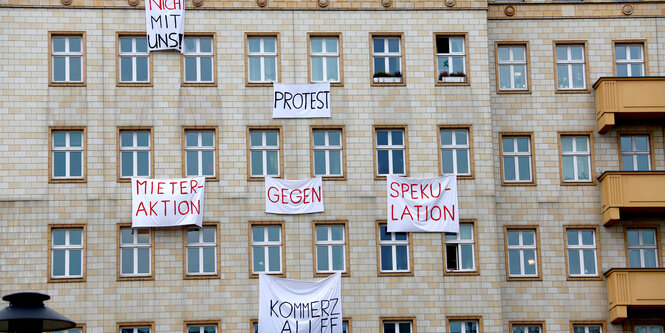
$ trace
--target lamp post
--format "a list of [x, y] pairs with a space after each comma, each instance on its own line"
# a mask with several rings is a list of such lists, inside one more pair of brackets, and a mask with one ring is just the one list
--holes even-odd
[[0, 332], [21, 333], [34, 333], [68, 329], [74, 327], [75, 323], [62, 315], [44, 305], [44, 301], [49, 300], [50, 296], [43, 294], [31, 292], [22, 292], [4, 296], [2, 300], [10, 302], [9, 306], [0, 311]]

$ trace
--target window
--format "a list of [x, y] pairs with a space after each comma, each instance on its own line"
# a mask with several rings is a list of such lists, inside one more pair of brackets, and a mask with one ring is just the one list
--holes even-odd
[[258, 276], [259, 273], [284, 275], [283, 262], [284, 248], [283, 250], [284, 237], [282, 233], [283, 225], [281, 222], [272, 222], [268, 223], [258, 222], [250, 222], [251, 266], [251, 272], [252, 276]]
[[318, 36], [309, 36], [310, 68], [310, 82], [322, 82], [341, 83], [341, 73], [342, 69], [341, 62], [341, 38], [339, 33], [334, 35]]
[[281, 159], [280, 128], [249, 128], [249, 165], [250, 179], [268, 176], [279, 177], [281, 168]]
[[50, 241], [50, 256], [49, 260], [50, 266], [49, 282], [68, 280], [69, 281], [73, 280], [80, 281], [85, 279], [84, 273], [85, 271], [85, 225], [49, 225]]
[[150, 322], [138, 322], [136, 323], [118, 323], [118, 333], [153, 333], [154, 323]]
[[[185, 237], [186, 257], [184, 261], [186, 266], [186, 277], [205, 277], [218, 276], [217, 269], [217, 225], [204, 224], [202, 228], [196, 227], [187, 227]], [[201, 331], [201, 333], [211, 333], [207, 331]]]
[[219, 329], [220, 321], [194, 321], [190, 322], [186, 321], [185, 324], [185, 333], [218, 333]]
[[453, 272], [457, 273], [470, 272], [476, 272], [476, 261], [477, 263], [475, 244], [475, 231], [473, 222], [464, 222], [459, 224], [460, 229], [458, 233], [450, 233], [444, 234], [445, 242], [445, 257], [446, 272]]
[[132, 228], [128, 225], [119, 225], [119, 238], [120, 242], [119, 251], [120, 252], [119, 259], [119, 278], [142, 279], [152, 279], [152, 266], [153, 262], [152, 258], [153, 252], [152, 246], [153, 240], [153, 235], [150, 228]]
[[481, 317], [447, 317], [448, 323], [448, 333], [481, 333], [480, 323]]
[[593, 182], [592, 173], [592, 165], [591, 152], [590, 135], [586, 134], [582, 135], [578, 135], [560, 134], [561, 160], [561, 174], [563, 183], [588, 182], [589, 183]]
[[528, 75], [527, 58], [528, 48], [526, 44], [517, 44], [513, 45], [497, 45], [498, 61], [497, 65], [498, 69], [498, 75], [499, 91], [526, 91], [529, 89], [527, 75]]
[[538, 251], [537, 229], [533, 228], [528, 228], [506, 227], [506, 239], [508, 270], [508, 278], [538, 278], [539, 274]]
[[389, 175], [398, 175], [403, 176], [407, 175], [407, 166], [406, 161], [407, 157], [406, 140], [406, 127], [390, 128], [383, 128], [375, 127], [375, 145], [376, 153], [375, 157], [377, 177]]
[[119, 128], [118, 131], [119, 150], [118, 154], [120, 161], [117, 165], [120, 179], [128, 180], [132, 177], [151, 177], [152, 173], [152, 152], [151, 148], [152, 144], [151, 132], [151, 128], [137, 129], [129, 129]]
[[383, 222], [378, 224], [378, 230], [379, 262], [379, 275], [408, 274], [412, 274], [410, 264], [412, 255], [409, 234], [405, 232], [387, 232], [387, 225]]
[[206, 84], [215, 85], [215, 73], [214, 40], [214, 36], [201, 36], [193, 37], [187, 36], [185, 39], [185, 47], [182, 55], [183, 59], [182, 74], [184, 84]]
[[466, 61], [465, 35], [459, 36], [436, 35], [435, 37], [437, 78], [437, 82], [468, 82], [467, 78]]
[[84, 54], [85, 48], [85, 33], [66, 34], [49, 33], [50, 47], [50, 84], [64, 84], [85, 85], [85, 76], [84, 72], [85, 64]]
[[439, 130], [440, 144], [441, 173], [445, 175], [450, 174], [455, 174], [459, 177], [465, 177], [469, 178], [472, 176], [471, 165], [471, 156], [470, 127], [464, 128], [449, 128], [440, 126]]
[[415, 333], [414, 325], [415, 319], [413, 318], [381, 318], [381, 333]]
[[216, 181], [216, 171], [217, 167], [216, 156], [216, 145], [217, 137], [215, 128], [199, 129], [183, 128], [185, 139], [184, 151], [185, 159], [185, 165], [184, 169], [186, 177], [195, 176], [202, 176]]
[[261, 83], [267, 83], [278, 82], [279, 73], [278, 50], [278, 46], [279, 40], [278, 35], [268, 36], [257, 36], [247, 35], [247, 46], [248, 84]]
[[370, 34], [372, 45], [372, 63], [373, 83], [384, 83], [388, 84], [395, 83], [402, 85], [405, 84], [403, 66], [404, 68], [404, 59], [402, 51], [403, 47], [402, 40], [402, 34], [379, 35]]
[[567, 254], [568, 268], [568, 273], [571, 278], [598, 277], [597, 264], [597, 233], [595, 228], [572, 228], [566, 227], [565, 231], [566, 233]]
[[615, 61], [616, 67], [615, 71], [616, 76], [623, 77], [637, 77], [646, 75], [644, 44], [641, 42], [636, 42], [632, 43], [615, 43], [614, 46]]
[[313, 176], [322, 176], [328, 178], [344, 178], [344, 162], [343, 147], [344, 133], [341, 127], [335, 128], [312, 128], [312, 140], [313, 144], [312, 149], [313, 171]]
[[50, 165], [51, 169], [50, 176], [50, 181], [79, 182], [85, 182], [85, 128], [50, 128]]
[[145, 36], [118, 36], [118, 84], [151, 84], [151, 79], [150, 54], [147, 45], [147, 40]]
[[510, 329], [512, 333], [543, 333], [542, 329], [543, 325], [543, 323], [515, 323], [511, 322], [510, 325]]
[[586, 78], [586, 67], [585, 44], [555, 44], [555, 51], [557, 82], [557, 89], [562, 91], [569, 90], [582, 90], [586, 91], [587, 87]]
[[532, 138], [530, 134], [524, 135], [507, 135], [501, 134], [501, 141], [502, 157], [503, 183], [535, 183], [532, 174]]
[[347, 240], [348, 236], [346, 231], [347, 225], [345, 221], [332, 221], [328, 222], [314, 222], [315, 244], [315, 265], [317, 274], [327, 274], [337, 272], [347, 273], [345, 276], [348, 276], [347, 263], [348, 261]]
[[635, 325], [634, 328], [634, 333], [662, 333], [664, 332], [663, 325]]
[[572, 325], [572, 333], [604, 333], [604, 323], [600, 322], [596, 323], [595, 322], [591, 323], [577, 323], [573, 322]]
[[646, 171], [651, 170], [651, 161], [650, 138], [650, 134], [636, 134], [632, 135], [624, 134], [620, 134], [621, 169], [625, 171]]
[[658, 256], [658, 242], [657, 229], [653, 228], [628, 228], [626, 231], [626, 240], [628, 256], [628, 266], [631, 268], [650, 268], [659, 267]]

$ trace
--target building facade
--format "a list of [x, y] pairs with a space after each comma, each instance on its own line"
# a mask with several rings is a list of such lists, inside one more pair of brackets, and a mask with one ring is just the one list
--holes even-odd
[[[665, 323], [664, 216], [665, 190], [665, 84], [665, 4], [658, 2], [490, 2], [479, 0], [329, 0], [186, 0], [185, 51], [146, 52], [144, 1], [122, 0], [0, 0], [0, 179], [0, 294], [22, 291], [45, 292], [54, 298], [48, 305], [77, 322], [82, 333], [251, 332], [258, 315], [258, 274], [262, 272], [297, 280], [314, 280], [342, 270], [343, 310], [348, 332], [515, 332], [607, 332], [662, 333]], [[386, 174], [420, 178], [458, 174], [461, 233], [386, 233]], [[207, 177], [204, 228], [131, 229], [131, 176], [158, 178]], [[283, 216], [265, 213], [264, 176], [294, 179], [324, 176], [325, 213]], [[272, 119], [272, 82], [300, 84], [331, 81], [331, 119]]]

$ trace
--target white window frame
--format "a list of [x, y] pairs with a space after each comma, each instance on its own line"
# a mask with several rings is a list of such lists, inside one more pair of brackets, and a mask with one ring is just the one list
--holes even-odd
[[[510, 87], [506, 88], [501, 87], [501, 83], [500, 77], [497, 80], [498, 82], [498, 86], [500, 91], [527, 91], [529, 88], [529, 77], [528, 58], [527, 49], [526, 45], [520, 44], [506, 44], [502, 45], [497, 45], [497, 67], [505, 66], [509, 66], [510, 72]], [[515, 66], [524, 66], [524, 88], [519, 88], [515, 86]], [[499, 57], [499, 50], [503, 48], [509, 48], [509, 60], [501, 60]], [[524, 60], [514, 60], [514, 50], [518, 48], [522, 49], [524, 53]], [[498, 72], [500, 76], [500, 70]]]
[[[129, 277], [147, 277], [152, 276], [152, 257], [153, 253], [152, 244], [152, 230], [149, 228], [133, 228], [129, 227], [120, 227], [119, 234], [120, 254], [118, 259], [120, 263], [119, 268], [119, 275], [124, 278]], [[132, 273], [123, 273], [122, 269], [123, 265], [122, 260], [123, 257], [122, 252], [123, 249], [132, 249], [133, 259], [133, 268]], [[147, 266], [149, 270], [148, 273], [138, 273], [139, 261], [138, 248], [149, 248]], [[123, 243], [122, 236], [122, 229], [132, 229], [132, 243]], [[138, 243], [138, 234], [139, 230], [148, 230], [148, 243]]]
[[[620, 134], [619, 142], [621, 151], [621, 157], [622, 171], [648, 171], [652, 170], [651, 155], [651, 141], [650, 135], [646, 134]], [[638, 164], [637, 157], [639, 156], [643, 156], [645, 155], [647, 156], [648, 166], [648, 170], [635, 170], [637, 169], [630, 170], [626, 169], [626, 167], [623, 162], [623, 156], [630, 156], [632, 160], [633, 166], [636, 168]], [[637, 150], [637, 137], [645, 137], [647, 144], [647, 150]], [[631, 150], [622, 150], [623, 146], [621, 142], [623, 138], [630, 138], [631, 144]]]
[[[339, 83], [341, 82], [340, 53], [340, 41], [339, 37], [335, 36], [310, 36], [310, 63], [311, 69], [310, 78], [311, 82], [324, 82]], [[314, 65], [313, 58], [321, 58], [322, 60], [323, 80], [314, 80], [313, 76], [314, 70]], [[337, 65], [337, 80], [330, 80], [328, 77], [328, 62], [335, 61]], [[322, 52], [316, 52], [312, 51], [311, 42], [316, 39], [321, 39], [322, 43]], [[335, 40], [337, 44], [337, 52], [328, 52], [326, 40]]]
[[[278, 82], [279, 78], [279, 71], [278, 52], [279, 48], [277, 36], [247, 36], [247, 54], [248, 58], [247, 63], [247, 81], [250, 83], [263, 83]], [[260, 73], [261, 79], [258, 81], [252, 81], [250, 73], [251, 73], [251, 61], [248, 60], [254, 57], [260, 59]], [[265, 61], [268, 58], [275, 58], [275, 80], [270, 80], [266, 78]], [[249, 44], [250, 39], [255, 39], [255, 38], [260, 40], [260, 52], [252, 52], [249, 47], [250, 43]], [[266, 52], [264, 44], [266, 39], [274, 39], [275, 45], [275, 52]]]
[[[279, 129], [250, 129], [249, 133], [250, 153], [250, 166], [249, 171], [251, 177], [280, 177], [281, 173], [281, 152], [280, 148], [281, 138], [281, 134]], [[252, 151], [262, 151], [262, 174], [252, 174], [253, 170], [252, 166], [254, 162], [251, 155]], [[267, 152], [270, 151], [277, 151], [277, 174], [268, 174], [268, 159]], [[267, 145], [266, 133], [270, 131], [273, 131], [277, 133], [277, 145], [271, 146]], [[251, 134], [254, 132], [261, 132], [261, 146], [253, 146], [251, 143]]]
[[[478, 320], [472, 320], [454, 319], [450, 319], [448, 323], [448, 331], [452, 333], [451, 324], [454, 322], [458, 322], [460, 323], [461, 331], [460, 333], [479, 333], [480, 331], [480, 324]], [[466, 323], [475, 323], [476, 327], [476, 331], [467, 331], [466, 327]]]
[[[186, 50], [182, 53], [183, 57], [183, 83], [215, 83], [215, 63], [214, 59], [215, 41], [212, 36], [185, 36], [185, 44], [188, 39], [192, 39], [196, 40], [196, 51], [191, 52], [187, 52]], [[196, 58], [196, 80], [187, 80], [187, 69], [186, 62], [187, 58]], [[211, 80], [207, 81], [202, 80], [202, 75], [201, 58], [210, 58], [211, 60], [210, 76]], [[211, 47], [211, 52], [201, 52], [201, 39], [210, 39]]]
[[[391, 240], [381, 240], [381, 228], [383, 227], [387, 228], [387, 224], [379, 224], [379, 233], [378, 237], [379, 245], [379, 269], [381, 273], [407, 273], [411, 272], [411, 267], [412, 265], [410, 255], [411, 248], [409, 238], [409, 233], [403, 233], [407, 236], [405, 240], [396, 240], [396, 232], [385, 232], [391, 236]], [[391, 248], [392, 256], [392, 262], [391, 269], [383, 269], [382, 265], [381, 248], [385, 246]], [[406, 255], [407, 269], [397, 269], [397, 246], [406, 246]]]
[[[509, 277], [514, 278], [534, 278], [539, 277], [538, 239], [537, 230], [529, 228], [520, 229], [514, 228], [506, 230], [506, 239], [507, 253], [506, 253], [508, 265], [507, 269]], [[524, 251], [534, 251], [534, 260], [535, 274], [525, 274], [524, 257]], [[509, 255], [510, 251], [519, 251], [520, 274], [512, 274], [510, 271], [510, 257]], [[523, 236], [523, 232], [533, 232], [534, 236], [534, 245], [524, 245]], [[519, 245], [512, 245], [508, 243], [508, 234], [511, 232], [518, 232], [519, 238]]]
[[[148, 49], [144, 52], [138, 52], [137, 47], [138, 39], [146, 39], [146, 36], [119, 36], [118, 39], [118, 83], [149, 83], [151, 79], [150, 64], [150, 53]], [[128, 81], [122, 79], [122, 58], [132, 58], [132, 79]], [[137, 75], [138, 71], [137, 69], [138, 65], [137, 58], [146, 58], [146, 71], [147, 75], [145, 81], [138, 80]], [[122, 52], [122, 39], [131, 39], [132, 43], [132, 51], [128, 52]]]
[[[466, 57], [466, 40], [465, 36], [457, 35], [436, 35], [435, 40], [435, 49], [437, 61], [437, 82], [467, 82]], [[440, 52], [437, 47], [439, 38], [444, 38], [448, 39], [448, 53]], [[443, 73], [443, 68], [438, 67], [441, 59], [445, 59], [448, 63], [448, 76], [440, 77], [441, 73]], [[453, 51], [452, 43], [454, 39], [457, 40], [462, 40], [462, 52], [456, 52]], [[462, 58], [462, 66], [461, 71], [453, 67], [453, 58]], [[462, 77], [449, 76], [452, 74], [456, 74], [461, 72], [465, 75]]]
[[[381, 332], [384, 333], [385, 331], [385, 326], [388, 324], [394, 324], [395, 326], [395, 333], [415, 333], [413, 329], [413, 321], [411, 320], [386, 320], [382, 322]], [[402, 332], [400, 331], [399, 324], [403, 324], [408, 322], [409, 326], [409, 332]]]
[[[316, 273], [331, 273], [338, 272], [345, 273], [347, 272], [346, 255], [346, 226], [343, 224], [315, 224], [315, 233], [314, 237], [315, 241], [315, 251], [314, 255], [316, 259]], [[342, 250], [342, 262], [344, 266], [342, 270], [333, 270], [333, 246], [341, 246]], [[327, 270], [319, 270], [319, 265], [318, 250], [322, 247], [327, 250], [328, 256]], [[342, 234], [342, 240], [332, 240], [332, 227], [341, 227], [343, 231]], [[319, 228], [326, 228], [327, 240], [318, 240], [317, 236]]]
[[[70, 34], [70, 35], [54, 34], [51, 37], [51, 58], [53, 69], [52, 67], [51, 82], [54, 83], [84, 83], [84, 61], [83, 57], [84, 49], [84, 39], [83, 35]], [[65, 57], [65, 80], [56, 80], [54, 67], [55, 67], [55, 57]], [[73, 81], [70, 77], [70, 73], [71, 59], [76, 57], [80, 58], [80, 66], [81, 80]], [[53, 41], [54, 38], [65, 38], [65, 51], [54, 51], [55, 44]], [[81, 41], [80, 52], [74, 52], [70, 51], [70, 38], [77, 38]]]
[[[511, 158], [514, 166], [515, 174], [515, 180], [510, 180], [506, 179], [506, 167], [504, 164], [502, 177], [505, 183], [530, 183], [534, 181], [533, 176], [534, 171], [533, 167], [532, 148], [532, 137], [529, 135], [504, 135], [500, 137], [502, 144], [502, 163], [506, 164], [505, 159], [506, 157]], [[519, 157], [524, 157], [528, 157], [529, 165], [529, 179], [521, 180], [519, 166]], [[518, 138], [525, 138], [529, 141], [527, 146], [529, 150], [526, 152], [518, 152]], [[510, 139], [513, 147], [513, 152], [506, 152], [503, 143], [505, 139]]]
[[[132, 177], [145, 177], [150, 178], [152, 175], [151, 165], [152, 161], [151, 150], [151, 142], [152, 136], [151, 130], [147, 129], [143, 130], [126, 130], [122, 129], [119, 131], [120, 139], [119, 155], [120, 161], [120, 167], [119, 167], [121, 179], [128, 179]], [[138, 152], [148, 152], [148, 175], [139, 176], [137, 175], [138, 169]], [[123, 168], [123, 152], [131, 152], [133, 160], [133, 166], [132, 175], [127, 176], [122, 174]], [[148, 132], [148, 146], [138, 146], [138, 132]], [[122, 146], [122, 133], [132, 133], [132, 146]]]
[[[562, 160], [561, 158], [562, 178], [563, 182], [593, 182], [591, 171], [591, 143], [589, 135], [571, 135], [565, 134], [561, 136], [561, 152]], [[573, 172], [574, 178], [569, 180], [565, 179], [565, 168], [564, 157], [573, 157]], [[578, 162], [580, 158], [587, 158], [587, 172], [590, 178], [586, 179], [580, 178]], [[580, 137], [586, 140], [587, 151], [578, 150], [577, 141]], [[564, 138], [570, 138], [572, 141], [572, 151], [565, 151], [563, 145]]]
[[[620, 42], [614, 44], [615, 50], [615, 72], [618, 77], [618, 65], [626, 65], [627, 71], [626, 69], [627, 77], [637, 77], [646, 76], [645, 51], [644, 43], [626, 43]], [[631, 58], [630, 49], [631, 46], [639, 46], [641, 51], [641, 58], [635, 59]], [[626, 59], [619, 59], [617, 49], [618, 46], [626, 47]], [[640, 63], [642, 75], [632, 75], [632, 65]]]
[[[52, 129], [51, 134], [52, 142], [51, 147], [52, 151], [51, 152], [52, 156], [51, 175], [52, 179], [57, 180], [75, 179], [74, 180], [84, 179], [85, 175], [84, 169], [85, 163], [85, 132], [83, 129], [64, 130], [56, 129]], [[55, 152], [65, 152], [65, 176], [55, 176]], [[81, 154], [80, 176], [71, 176], [71, 163], [70, 156], [72, 152], [80, 152]], [[55, 147], [55, 133], [65, 133], [66, 137], [65, 147]], [[81, 136], [81, 146], [71, 146], [71, 132], [80, 132]]]
[[[406, 176], [407, 169], [406, 140], [406, 132], [404, 128], [376, 128], [374, 134], [376, 142], [375, 150], [376, 162], [376, 174], [380, 177], [390, 175]], [[380, 173], [379, 166], [379, 151], [388, 151], [388, 162], [389, 172], [386, 174]], [[393, 152], [395, 151], [402, 151], [403, 155], [403, 163], [402, 167], [404, 172], [400, 173], [394, 173], [394, 163]], [[378, 132], [388, 132], [388, 145], [380, 145], [378, 142]], [[392, 142], [392, 132], [400, 132], [402, 135], [402, 145], [394, 145]]]
[[214, 333], [218, 333], [219, 331], [218, 323], [216, 322], [204, 323], [206, 322], [193, 322], [191, 323], [186, 323], [185, 332], [186, 333], [190, 333], [190, 328], [198, 328], [198, 333], [205, 333], [205, 328], [208, 327], [214, 327]]
[[[626, 231], [627, 266], [631, 268], [647, 268], [645, 262], [645, 251], [652, 251], [655, 253], [656, 265], [656, 269], [660, 264], [660, 256], [658, 248], [658, 244], [659, 240], [658, 235], [658, 229], [647, 227], [642, 228], [627, 228]], [[640, 266], [636, 267], [631, 265], [630, 258], [630, 250], [639, 250], [640, 258]], [[643, 232], [647, 230], [653, 231], [654, 237], [654, 245], [644, 245]], [[632, 230], [638, 232], [638, 244], [630, 245], [628, 242], [628, 232]]]
[[[344, 166], [343, 143], [344, 137], [341, 129], [312, 129], [312, 146], [314, 163], [313, 164], [313, 172], [315, 176], [332, 177], [344, 177]], [[326, 154], [324, 155], [326, 172], [323, 174], [316, 174], [316, 151], [322, 151]], [[339, 163], [340, 174], [331, 174], [331, 167], [330, 152], [332, 151], [339, 151], [340, 156]], [[318, 132], [324, 132], [324, 145], [316, 145], [314, 142], [314, 134]], [[339, 145], [331, 145], [329, 137], [330, 132], [339, 132]]]
[[[463, 225], [471, 225], [471, 239], [461, 239], [461, 232], [452, 234], [445, 234], [444, 239], [444, 245], [446, 248], [446, 266], [445, 268], [447, 272], [474, 272], [477, 270], [476, 265], [476, 257], [475, 234], [475, 227], [474, 223], [464, 222], [460, 222], [460, 228], [462, 224]], [[462, 245], [471, 245], [472, 252], [471, 253], [472, 266], [470, 269], [466, 269], [460, 268], [462, 261], [462, 251], [461, 249]], [[451, 269], [448, 267], [449, 263], [447, 259], [449, 248], [455, 246], [456, 262], [456, 269]], [[453, 236], [456, 239], [452, 239]]]
[[512, 332], [515, 332], [515, 329], [518, 328], [522, 328], [524, 333], [530, 333], [529, 327], [530, 328], [536, 327], [538, 329], [538, 333], [542, 333], [543, 332], [542, 325], [538, 324], [515, 324], [517, 325], [512, 325]]
[[[403, 82], [404, 73], [404, 69], [402, 67], [402, 58], [403, 54], [402, 47], [402, 36], [382, 36], [372, 36], [372, 65], [374, 65], [375, 59], [379, 58], [383, 58], [385, 71], [386, 73], [393, 74], [398, 72], [402, 75], [398, 77], [397, 76], [398, 82]], [[399, 70], [395, 72], [390, 72], [389, 61], [390, 58], [394, 58], [396, 57], [398, 58]], [[384, 52], [377, 52], [374, 49], [374, 40], [379, 40], [383, 40], [384, 48]], [[399, 50], [396, 52], [389, 52], [389, 40], [397, 40], [398, 42]], [[379, 73], [375, 67], [374, 70], [373, 75]]]
[[152, 329], [151, 326], [145, 325], [147, 326], [140, 325], [138, 326], [121, 326], [119, 329], [120, 332], [118, 333], [123, 333], [123, 330], [131, 330], [132, 333], [139, 333], [138, 329], [143, 329], [147, 328], [150, 333], [152, 333]]
[[[555, 48], [557, 56], [560, 48], [565, 49], [566, 53], [566, 59], [562, 59], [556, 58], [557, 73], [561, 73], [559, 71], [560, 65], [564, 65], [566, 69], [566, 73], [568, 80], [568, 86], [566, 87], [561, 86], [561, 82], [559, 82], [559, 75], [557, 75], [557, 89], [562, 90], [584, 90], [587, 88], [586, 79], [586, 67], [585, 44], [557, 44]], [[573, 65], [582, 65], [582, 87], [577, 87], [573, 86]], [[572, 47], [582, 47], [582, 60], [572, 60]]]
[[[637, 333], [641, 333], [636, 329], [640, 328], [644, 328], [647, 330], [643, 332], [650, 333], [660, 333], [664, 332], [664, 328], [663, 325], [635, 325], [634, 328], [634, 332]], [[656, 328], [659, 330], [654, 330], [652, 329]]]
[[[272, 224], [255, 224], [250, 227], [251, 237], [252, 235], [251, 252], [251, 270], [252, 274], [257, 274], [261, 273], [266, 274], [283, 274], [284, 270], [282, 258], [283, 254], [283, 247], [284, 245], [282, 241], [283, 237], [282, 225]], [[255, 257], [254, 256], [254, 248], [263, 248], [265, 263], [264, 262], [265, 271], [256, 271], [254, 268]], [[278, 247], [279, 258], [278, 259], [280, 269], [276, 271], [270, 271], [270, 264], [271, 260], [269, 248], [271, 247]], [[279, 229], [279, 241], [269, 241], [268, 235], [269, 237], [268, 228], [275, 227]], [[263, 229], [264, 241], [255, 241], [253, 238], [253, 228], [259, 228]]]
[[[596, 239], [596, 230], [589, 228], [566, 228], [566, 249], [568, 256], [568, 272], [570, 277], [598, 277], [598, 257]], [[595, 272], [590, 274], [585, 273], [586, 269], [584, 258], [584, 251], [588, 251], [593, 250], [594, 266], [593, 268]], [[578, 267], [580, 272], [579, 274], [573, 274], [571, 268], [572, 263], [571, 256], [573, 255], [572, 252], [577, 256], [580, 267]], [[592, 233], [593, 244], [588, 245], [582, 244], [583, 238], [581, 233], [585, 231], [591, 231]], [[577, 245], [571, 245], [569, 235], [570, 232], [574, 232], [577, 239]]]
[[[51, 228], [51, 266], [50, 277], [53, 279], [76, 279], [83, 278], [84, 274], [84, 270], [85, 250], [84, 246], [85, 234], [84, 236], [85, 229], [76, 227], [59, 228]], [[70, 251], [74, 251], [76, 250], [80, 251], [80, 270], [81, 274], [77, 275], [70, 275]], [[55, 263], [55, 251], [64, 251], [65, 255], [64, 269], [65, 275], [54, 275]], [[65, 231], [65, 245], [56, 245], [54, 239], [55, 231]], [[70, 232], [74, 230], [80, 231], [81, 235], [81, 245], [71, 244]]]
[[[217, 142], [217, 135], [215, 129], [185, 129], [184, 133], [185, 135], [184, 139], [185, 161], [185, 176], [188, 177], [196, 176], [210, 178], [215, 178], [217, 174], [217, 170], [218, 166], [216, 146]], [[213, 154], [213, 174], [209, 175], [203, 174], [203, 151], [211, 151]], [[198, 169], [195, 174], [190, 174], [188, 167], [188, 152], [197, 152], [197, 159]], [[212, 132], [213, 138], [213, 146], [203, 146], [202, 137], [203, 132]], [[197, 146], [188, 145], [187, 138], [187, 134], [193, 132], [197, 134]]]
[[[468, 129], [464, 128], [439, 128], [440, 136], [440, 147], [439, 151], [441, 158], [441, 163], [440, 167], [442, 175], [454, 174], [460, 176], [471, 176], [471, 164], [470, 141], [470, 134]], [[459, 166], [457, 158], [457, 151], [461, 150], [466, 151], [467, 159], [467, 168], [468, 172], [464, 173], [458, 173]], [[467, 144], [457, 144], [457, 139], [456, 132], [465, 132]], [[451, 132], [452, 139], [452, 143], [448, 145], [443, 144], [443, 132]], [[453, 173], [444, 173], [444, 164], [447, 162], [452, 163]], [[448, 161], [444, 160], [444, 150], [448, 150], [452, 151], [452, 161]]]
[[[188, 227], [185, 231], [185, 240], [186, 244], [185, 255], [186, 261], [185, 259], [186, 274], [194, 276], [217, 275], [218, 269], [218, 256], [217, 243], [218, 241], [217, 226], [213, 225], [204, 225], [200, 228], [196, 227]], [[213, 248], [213, 264], [214, 270], [211, 272], [204, 272], [204, 248]], [[198, 253], [198, 261], [199, 271], [194, 272], [189, 270], [189, 249], [196, 250]], [[204, 241], [204, 229], [214, 229], [214, 240], [211, 242]], [[196, 230], [198, 233], [198, 242], [190, 243], [187, 236], [190, 230]], [[212, 325], [204, 325], [208, 327]]]
[[577, 328], [581, 328], [584, 329], [583, 333], [590, 333], [589, 329], [592, 327], [597, 327], [600, 329], [599, 333], [603, 333], [603, 326], [600, 324], [573, 324], [573, 333], [578, 333], [574, 330]]

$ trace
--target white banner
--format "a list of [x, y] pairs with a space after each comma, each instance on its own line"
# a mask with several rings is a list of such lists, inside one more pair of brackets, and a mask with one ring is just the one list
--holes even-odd
[[457, 179], [455, 175], [435, 178], [407, 178], [388, 175], [387, 180], [387, 205], [388, 213], [387, 232], [442, 232], [455, 233], [459, 232], [459, 213], [457, 191]]
[[330, 97], [330, 82], [310, 84], [288, 84], [274, 83], [273, 114], [273, 118], [331, 118]]
[[185, 0], [145, 0], [147, 42], [149, 51], [175, 49], [183, 52], [185, 18]]
[[322, 178], [318, 177], [302, 180], [285, 180], [269, 177], [265, 177], [266, 213], [283, 214], [297, 214], [318, 213], [324, 211], [322, 192]]
[[158, 179], [132, 178], [132, 227], [166, 227], [171, 226], [194, 225], [202, 226], [202, 220], [204, 205], [204, 199], [205, 177], [200, 177], [183, 179]]
[[260, 289], [258, 333], [342, 333], [341, 275], [337, 272], [323, 280], [316, 282], [294, 281], [261, 274], [259, 278]]

